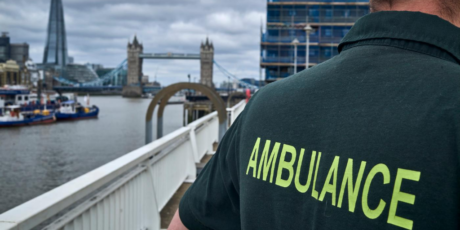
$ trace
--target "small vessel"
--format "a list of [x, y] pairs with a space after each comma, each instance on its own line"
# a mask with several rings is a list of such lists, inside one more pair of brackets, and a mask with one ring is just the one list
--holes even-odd
[[56, 112], [55, 116], [58, 121], [63, 120], [74, 120], [85, 119], [96, 118], [98, 117], [99, 109], [98, 107], [93, 105], [92, 107], [84, 107], [74, 101], [70, 100], [72, 101], [66, 101], [61, 103], [60, 109]]
[[41, 110], [36, 110], [32, 112], [21, 112], [21, 106], [15, 105], [10, 105], [12, 106], [7, 106], [3, 109], [2, 116], [0, 116], [0, 127], [10, 127], [21, 126], [32, 125], [52, 123], [56, 121], [54, 114], [47, 110], [39, 111]]
[[2, 113], [1, 109], [6, 106], [13, 105], [17, 105], [21, 107], [21, 112], [31, 112], [36, 110], [40, 110], [44, 107], [41, 106], [46, 104], [48, 110], [53, 111], [57, 108], [55, 92], [47, 92], [41, 94], [41, 103], [38, 99], [37, 93], [32, 93], [30, 90], [23, 86], [6, 86], [0, 89], [0, 116]]

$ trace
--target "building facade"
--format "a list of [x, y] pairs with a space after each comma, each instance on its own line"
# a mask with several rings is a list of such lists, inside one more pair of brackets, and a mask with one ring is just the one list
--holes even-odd
[[29, 45], [26, 43], [12, 43], [10, 42], [10, 38], [8, 34], [8, 32], [3, 32], [1, 36], [0, 37], [0, 63], [5, 63], [9, 60], [14, 60], [20, 66], [21, 70], [24, 68], [24, 65], [27, 60], [29, 60]]
[[[261, 30], [261, 66], [265, 71], [265, 81], [270, 82], [285, 78], [295, 73], [295, 66], [297, 66], [297, 72], [304, 70], [307, 65], [307, 60], [306, 56], [307, 48], [307, 33], [304, 28], [308, 25], [313, 29], [309, 37], [309, 55], [308, 66], [310, 67], [325, 61], [338, 54], [338, 45], [341, 39], [346, 35], [353, 25], [356, 20], [369, 13], [369, 0], [267, 0], [267, 18], [265, 30]], [[297, 39], [298, 43], [293, 42]], [[297, 55], [294, 53], [297, 49]]]
[[9, 37], [7, 32], [2, 32], [2, 34], [0, 38], [0, 63], [4, 63], [8, 60], [9, 60], [11, 55], [10, 52], [10, 37]]
[[76, 64], [67, 64], [65, 68], [65, 69], [62, 70], [62, 76], [65, 76], [65, 80], [66, 79], [72, 82], [79, 83], [84, 83], [98, 80], [99, 79], [97, 74], [96, 73], [93, 69], [86, 65]]
[[57, 66], [64, 67], [68, 62], [68, 57], [67, 44], [65, 24], [64, 17], [64, 12], [62, 2], [62, 0], [51, 0], [51, 4], [48, 23], [47, 36], [44, 53], [43, 62], [44, 66]]
[[22, 81], [20, 73], [20, 68], [18, 64], [13, 60], [9, 60], [4, 63], [0, 63], [0, 87], [2, 87], [6, 85], [15, 85], [22, 84]]
[[11, 44], [11, 54], [10, 59], [16, 61], [22, 70], [24, 68], [25, 64], [25, 62], [29, 60], [29, 45], [26, 43], [20, 43], [18, 44]]

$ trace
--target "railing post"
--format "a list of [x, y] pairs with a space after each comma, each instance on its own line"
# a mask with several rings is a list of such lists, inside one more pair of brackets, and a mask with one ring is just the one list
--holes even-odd
[[160, 212], [158, 209], [158, 203], [155, 191], [155, 177], [154, 173], [152, 169], [152, 165], [149, 164], [147, 165], [148, 169], [148, 175], [149, 179], [151, 182], [151, 193], [149, 197], [151, 198], [152, 202], [152, 207], [150, 207], [154, 210], [151, 216], [152, 217], [151, 221], [151, 225], [154, 229], [155, 230], [160, 230], [161, 227]]
[[162, 136], [163, 138], [163, 117], [158, 117], [157, 120], [157, 139], [161, 138]]
[[218, 141], [220, 142], [224, 136], [227, 130], [227, 119], [225, 120], [221, 123], [219, 123], [219, 137]]
[[152, 132], [152, 120], [146, 122], [146, 130], [145, 143], [146, 145], [152, 142], [153, 141]]
[[195, 163], [199, 163], [201, 159], [199, 159], [199, 156], [197, 142], [195, 130], [196, 127], [194, 126], [190, 126], [190, 136], [191, 148], [193, 156]]
[[[198, 150], [197, 152], [196, 139], [193, 128], [190, 132], [190, 141], [189, 139], [191, 146], [192, 154], [188, 153], [187, 156], [188, 159], [182, 159], [188, 162], [187, 165], [187, 173], [188, 175], [185, 181], [185, 182], [189, 182], [192, 183], [195, 181], [197, 173], [196, 163], [199, 163], [201, 159], [198, 159], [197, 161]], [[195, 140], [192, 140], [192, 132], [193, 134], [193, 139]]]

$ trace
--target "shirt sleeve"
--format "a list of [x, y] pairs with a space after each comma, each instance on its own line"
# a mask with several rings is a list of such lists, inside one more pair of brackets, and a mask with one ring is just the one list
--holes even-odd
[[240, 115], [224, 136], [215, 154], [207, 164], [200, 174], [197, 179], [184, 195], [180, 203], [179, 210], [179, 215], [181, 220], [186, 227], [191, 230], [198, 229], [241, 229], [239, 195], [239, 172], [238, 168], [239, 156], [239, 136], [238, 131], [242, 116]]

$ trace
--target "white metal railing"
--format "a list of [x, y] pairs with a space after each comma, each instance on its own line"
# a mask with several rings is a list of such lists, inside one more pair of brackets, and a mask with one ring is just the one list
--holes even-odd
[[[0, 215], [0, 230], [20, 230], [40, 227], [47, 230], [56, 229], [97, 229], [118, 230], [116, 229], [156, 230], [160, 229], [160, 212], [183, 182], [188, 181], [194, 181], [196, 174], [196, 168], [195, 163], [199, 162], [204, 155], [212, 153], [214, 143], [218, 141], [218, 133], [219, 123], [216, 111], [153, 142], [129, 153], [90, 172], [6, 212]], [[242, 111], [245, 105], [244, 101], [229, 110], [232, 123]]]
[[231, 108], [227, 108], [228, 116], [229, 126], [234, 123], [234, 122], [240, 113], [244, 110], [246, 103], [246, 102], [247, 101], [243, 100]]

